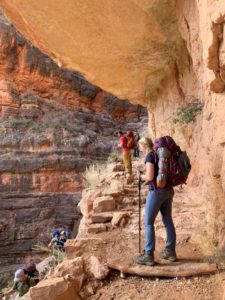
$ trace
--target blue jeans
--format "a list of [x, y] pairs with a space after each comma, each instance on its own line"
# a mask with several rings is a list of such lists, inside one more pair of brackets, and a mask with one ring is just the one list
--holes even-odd
[[163, 222], [166, 228], [167, 235], [166, 248], [168, 251], [173, 252], [175, 251], [176, 241], [176, 234], [172, 218], [172, 204], [174, 193], [173, 188], [166, 188], [162, 189], [150, 190], [147, 197], [145, 209], [145, 232], [146, 238], [145, 253], [149, 254], [154, 252], [155, 248], [155, 232], [154, 223], [157, 215], [160, 210]]

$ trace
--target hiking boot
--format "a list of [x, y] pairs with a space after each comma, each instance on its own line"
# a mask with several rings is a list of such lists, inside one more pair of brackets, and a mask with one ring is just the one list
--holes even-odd
[[154, 261], [154, 255], [152, 254], [143, 254], [143, 255], [135, 257], [134, 259], [134, 263], [137, 264], [144, 265], [153, 266], [155, 264]]
[[163, 251], [159, 253], [159, 256], [161, 259], [168, 260], [171, 262], [175, 262], [177, 259], [176, 254], [175, 252], [171, 252], [166, 249], [164, 250]]

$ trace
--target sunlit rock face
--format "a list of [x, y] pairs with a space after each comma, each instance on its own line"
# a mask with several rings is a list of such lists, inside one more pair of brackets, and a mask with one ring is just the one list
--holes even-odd
[[76, 0], [69, 1], [51, 0], [47, 1], [43, 0], [38, 1], [32, 0], [28, 2], [21, 0], [2, 0], [0, 4], [6, 14], [12, 21], [18, 30], [22, 32], [32, 43], [50, 56], [61, 66], [81, 72], [88, 80], [104, 89], [122, 98], [128, 98], [142, 103], [157, 95], [162, 84], [167, 80], [184, 46], [178, 28], [175, 11], [175, 1], [171, 0], [89, 0], [80, 1]]

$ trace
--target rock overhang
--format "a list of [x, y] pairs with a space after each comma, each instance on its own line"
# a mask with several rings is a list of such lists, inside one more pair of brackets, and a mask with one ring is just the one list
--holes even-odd
[[21, 33], [25, 35], [33, 44], [51, 57], [61, 66], [70, 70], [76, 70], [83, 74], [89, 81], [105, 90], [114, 94], [122, 99], [126, 99], [146, 105], [150, 99], [154, 98], [159, 92], [162, 85], [170, 76], [176, 62], [185, 46], [178, 29], [176, 16], [175, 1], [167, 0], [124, 0], [120, 1], [102, 0], [85, 0], [81, 1], [75, 0], [67, 1], [51, 0], [47, 1], [43, 0], [36, 1], [32, 0], [28, 2], [23, 0], [2, 0], [0, 6], [5, 14]]

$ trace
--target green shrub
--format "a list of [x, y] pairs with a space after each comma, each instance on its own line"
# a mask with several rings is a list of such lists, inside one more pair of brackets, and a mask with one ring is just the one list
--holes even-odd
[[202, 111], [203, 105], [199, 101], [195, 101], [188, 104], [184, 107], [179, 109], [177, 113], [175, 118], [173, 120], [174, 124], [181, 124], [179, 125], [187, 124], [191, 122], [194, 122], [196, 119], [197, 114], [198, 114]]
[[36, 125], [31, 128], [31, 130], [34, 132], [41, 133], [45, 130], [44, 129], [41, 125]]
[[61, 250], [53, 249], [53, 255], [55, 259], [55, 265], [57, 265], [63, 262], [65, 256], [65, 252], [59, 251]]
[[105, 172], [106, 168], [106, 166], [104, 165], [97, 164], [87, 167], [86, 169], [83, 176], [86, 189], [87, 188], [93, 188], [97, 186], [100, 182], [100, 178], [103, 173]]
[[31, 121], [26, 119], [22, 119], [18, 118], [19, 119], [14, 118], [10, 120], [10, 122], [12, 126], [12, 127], [16, 128], [14, 127], [28, 127], [31, 123]]

